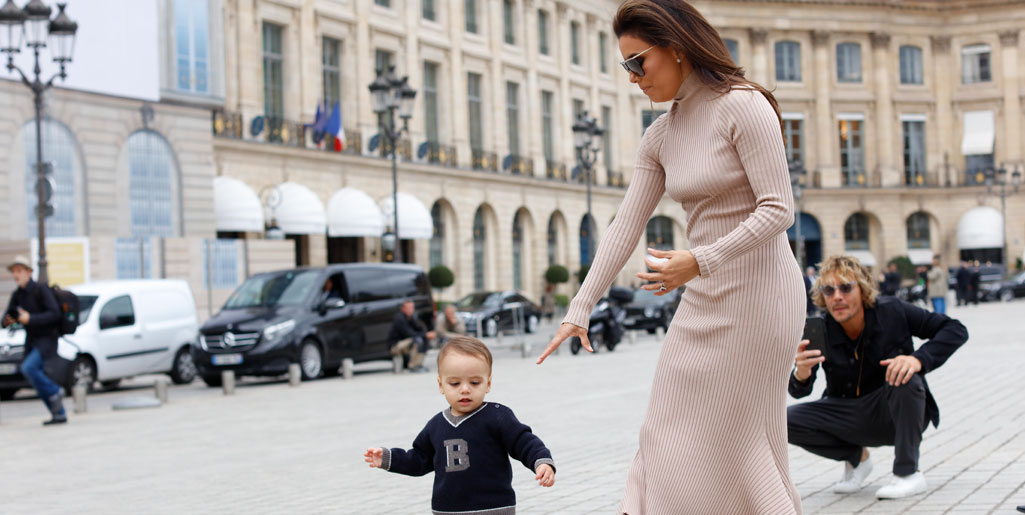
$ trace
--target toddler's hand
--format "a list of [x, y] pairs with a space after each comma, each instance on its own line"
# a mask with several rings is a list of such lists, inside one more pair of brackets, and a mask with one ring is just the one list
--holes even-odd
[[367, 462], [371, 468], [380, 468], [382, 465], [383, 449], [379, 448], [367, 448], [367, 449], [364, 455], [365, 459], [365, 462]]
[[555, 471], [549, 464], [540, 464], [536, 470], [536, 479], [540, 486], [547, 487], [553, 486], [555, 481]]

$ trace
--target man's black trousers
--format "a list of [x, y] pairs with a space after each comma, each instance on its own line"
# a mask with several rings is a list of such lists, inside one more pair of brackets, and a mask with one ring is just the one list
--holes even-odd
[[859, 398], [823, 398], [816, 401], [788, 406], [787, 412], [788, 442], [815, 454], [838, 461], [846, 460], [855, 467], [861, 461], [862, 447], [895, 446], [894, 474], [903, 477], [918, 471], [919, 449], [926, 423], [925, 411], [926, 399], [925, 385], [920, 375], [915, 374], [907, 384], [896, 387], [885, 385]]

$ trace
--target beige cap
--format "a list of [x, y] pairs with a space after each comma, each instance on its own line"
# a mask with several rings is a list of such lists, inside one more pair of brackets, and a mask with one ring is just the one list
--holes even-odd
[[7, 269], [10, 271], [15, 265], [20, 265], [30, 270], [34, 270], [33, 269], [31, 262], [26, 256], [22, 255], [17, 255], [13, 260], [8, 266]]

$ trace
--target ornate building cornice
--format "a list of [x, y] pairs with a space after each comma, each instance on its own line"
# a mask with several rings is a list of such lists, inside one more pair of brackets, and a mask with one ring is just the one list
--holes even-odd
[[888, 33], [878, 32], [873, 32], [869, 34], [873, 48], [884, 48], [888, 47], [891, 39], [891, 37]]
[[1000, 41], [1003, 46], [1014, 46], [1018, 45], [1019, 37], [1019, 29], [1010, 29], [1012, 30], [1000, 31], [999, 36]]
[[945, 53], [949, 52], [951, 40], [951, 37], [947, 35], [942, 35], [938, 36], [930, 36], [930, 38], [934, 52], [939, 53]]

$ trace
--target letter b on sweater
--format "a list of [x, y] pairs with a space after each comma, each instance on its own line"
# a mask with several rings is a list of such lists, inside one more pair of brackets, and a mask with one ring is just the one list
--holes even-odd
[[443, 442], [446, 449], [447, 461], [445, 472], [454, 472], [466, 470], [470, 467], [470, 463], [468, 453], [468, 445], [466, 441], [462, 439], [450, 439]]

